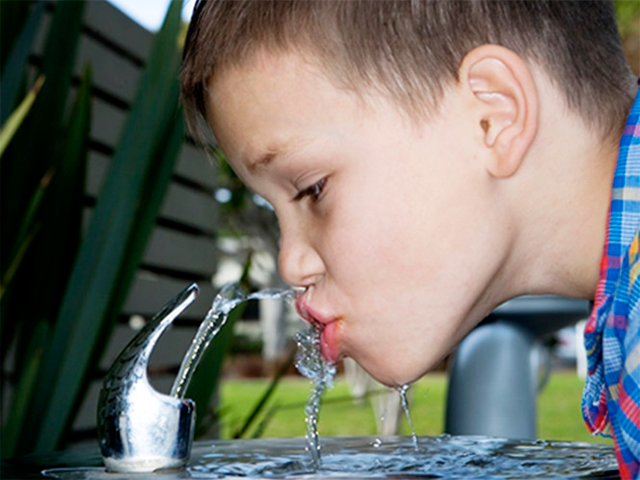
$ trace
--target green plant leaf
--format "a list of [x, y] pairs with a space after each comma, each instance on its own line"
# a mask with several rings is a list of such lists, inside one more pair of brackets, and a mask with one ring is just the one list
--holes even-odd
[[5, 150], [29, 112], [36, 99], [38, 93], [45, 79], [42, 75], [37, 79], [35, 84], [14, 112], [9, 117], [6, 122], [2, 124], [2, 128], [0, 131], [0, 158], [1, 158]]
[[31, 281], [34, 290], [40, 292], [38, 305], [32, 310], [32, 318], [46, 318], [51, 322], [59, 308], [80, 244], [82, 229], [83, 203], [92, 110], [91, 86], [92, 82], [92, 73], [90, 65], [85, 65], [80, 87], [69, 116], [68, 124], [55, 151], [54, 160], [55, 175], [46, 194], [41, 217], [42, 231], [32, 258], [34, 270], [43, 265], [47, 265], [47, 271]]
[[[9, 288], [4, 292], [0, 306], [0, 317], [3, 367], [8, 345], [15, 344], [15, 368], [17, 376], [26, 371], [30, 353], [28, 346], [41, 321], [50, 322], [54, 312], [46, 319], [34, 317], [32, 310], [39, 304], [35, 301], [32, 280], [41, 278], [48, 271], [47, 263], [38, 265], [32, 260], [38, 249], [39, 235], [35, 235], [31, 229], [26, 229], [31, 240], [26, 250], [20, 242], [20, 236], [25, 230], [25, 219], [40, 224], [41, 212], [32, 212], [34, 200], [46, 204], [47, 191], [42, 193], [43, 199], [38, 201], [40, 182], [53, 165], [53, 156], [60, 133], [60, 126], [68, 92], [84, 4], [78, 1], [70, 2], [59, 2], [56, 6], [46, 44], [41, 73], [47, 78], [29, 114], [4, 154], [0, 166], [0, 205], [3, 231], [0, 246], [3, 265], [18, 265], [13, 261], [8, 261], [10, 255], [24, 253]], [[27, 14], [30, 7], [26, 2], [8, 2], [24, 5], [1, 9], [3, 15], [9, 10], [22, 14]], [[23, 76], [23, 71], [16, 72], [4, 70], [3, 80], [8, 75]], [[53, 277], [46, 288], [59, 285], [59, 279]], [[26, 431], [24, 424], [19, 431], [21, 437]], [[4, 40], [6, 30], [1, 33]], [[19, 444], [14, 451], [19, 452]], [[26, 451], [31, 449], [27, 443]], [[25, 28], [30, 28], [28, 21]], [[38, 229], [41, 234], [42, 225]]]
[[178, 103], [178, 72], [180, 57], [176, 47], [182, 1], [171, 3], [164, 25], [156, 37], [150, 58], [140, 82], [138, 93], [126, 122], [105, 183], [86, 236], [83, 241], [66, 290], [50, 343], [45, 353], [36, 388], [29, 409], [35, 413], [28, 427], [39, 433], [33, 444], [33, 451], [52, 450], [58, 446], [85, 378], [88, 363], [103, 326], [103, 320], [113, 299], [122, 266], [135, 224], [140, 196], [145, 187], [145, 180], [155, 159], [153, 155], [166, 136], [168, 127], [173, 123]]
[[23, 370], [21, 374], [15, 391], [13, 395], [7, 423], [2, 431], [2, 452], [3, 458], [9, 458], [13, 456], [20, 436], [22, 431], [22, 426], [27, 415], [30, 414], [27, 408], [28, 402], [32, 392], [40, 363], [44, 346], [46, 343], [48, 328], [47, 322], [39, 322], [33, 332], [28, 347], [28, 363]]
[[47, 40], [43, 60], [41, 72], [47, 79], [40, 92], [38, 102], [34, 105], [29, 126], [29, 136], [22, 157], [29, 159], [31, 173], [23, 186], [28, 199], [37, 183], [52, 161], [52, 156], [62, 121], [75, 59], [75, 53], [77, 48], [85, 2], [81, 1], [63, 2], [57, 2], [53, 20]]
[[[16, 234], [19, 230], [31, 200], [38, 187], [40, 180], [53, 164], [56, 147], [61, 128], [64, 110], [66, 104], [80, 31], [85, 1], [64, 1], [57, 2], [48, 35], [40, 73], [45, 76], [46, 80], [27, 118], [4, 154], [0, 165], [1, 171], [0, 206], [3, 230], [0, 256], [5, 260], [11, 252], [16, 251]], [[18, 313], [14, 310], [9, 316], [17, 317]]]
[[20, 1], [2, 1], [0, 4], [0, 72], [4, 72], [5, 66], [13, 50], [17, 40], [22, 32], [32, 10], [32, 2]]
[[0, 303], [4, 294], [20, 265], [26, 253], [40, 228], [35, 219], [37, 213], [43, 200], [44, 194], [54, 174], [54, 170], [52, 167], [42, 179], [38, 188], [31, 201], [23, 222], [17, 236], [17, 251], [12, 253], [9, 257], [11, 260], [8, 265], [3, 265], [2, 274], [2, 280], [0, 286]]
[[[31, 350], [28, 346], [34, 331], [41, 323], [50, 324], [58, 309], [65, 284], [67, 283], [80, 240], [82, 212], [82, 204], [91, 118], [91, 69], [87, 66], [84, 71], [80, 87], [70, 113], [68, 124], [56, 148], [53, 180], [43, 194], [44, 199], [39, 209], [38, 236], [35, 240], [24, 268], [29, 271], [24, 276], [29, 285], [23, 285], [23, 289], [30, 288], [29, 292], [37, 292], [38, 301], [23, 305], [24, 318], [30, 320], [22, 322], [16, 358], [16, 372], [21, 378], [24, 371], [30, 364], [30, 354]], [[29, 450], [35, 432], [23, 429], [18, 436], [17, 452], [25, 452]], [[6, 318], [2, 323], [5, 330]], [[30, 392], [34, 389], [30, 387], [26, 390]], [[23, 299], [26, 294], [21, 292]]]
[[[20, 95], [20, 89], [32, 44], [39, 27], [45, 7], [45, 2], [36, 2], [33, 7], [30, 15], [25, 25], [13, 46], [6, 60], [6, 65], [3, 60], [3, 72], [0, 82], [2, 89], [0, 89], [0, 124], [4, 125], [10, 113], [14, 108]], [[16, 4], [20, 3], [24, 4], [27, 2], [3, 2], [3, 14], [9, 13], [4, 11], [7, 3]], [[4, 34], [2, 41], [12, 41], [8, 38], [4, 39]], [[8, 27], [3, 19], [3, 28]]]
[[263, 418], [257, 426], [253, 433], [252, 432], [251, 438], [261, 438], [269, 425], [274, 418], [280, 407], [276, 405], [276, 406], [269, 408], [266, 412]]

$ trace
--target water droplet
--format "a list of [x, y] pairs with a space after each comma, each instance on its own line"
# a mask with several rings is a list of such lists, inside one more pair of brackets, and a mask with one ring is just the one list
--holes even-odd
[[401, 404], [410, 427], [412, 434], [412, 439], [414, 448], [417, 452], [419, 449], [418, 439], [409, 409], [407, 394], [410, 384], [405, 384], [398, 388], [397, 390], [401, 398]]

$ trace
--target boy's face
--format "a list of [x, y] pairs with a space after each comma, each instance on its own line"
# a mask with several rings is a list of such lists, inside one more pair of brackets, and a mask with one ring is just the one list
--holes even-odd
[[214, 133], [234, 170], [250, 188], [268, 200], [274, 206], [281, 229], [280, 273], [293, 286], [309, 287], [298, 306], [304, 317], [325, 324], [322, 335], [323, 355], [331, 360], [350, 355], [380, 382], [395, 386], [416, 380], [437, 362], [500, 300], [494, 293], [503, 259], [498, 252], [506, 251], [498, 207], [493, 206], [494, 186], [486, 173], [478, 147], [483, 138], [476, 119], [464, 116], [470, 99], [456, 86], [445, 95], [440, 112], [427, 122], [415, 123], [372, 89], [365, 99], [335, 86], [321, 70], [297, 54], [271, 54], [263, 52], [241, 66], [227, 68], [209, 84], [209, 120]]

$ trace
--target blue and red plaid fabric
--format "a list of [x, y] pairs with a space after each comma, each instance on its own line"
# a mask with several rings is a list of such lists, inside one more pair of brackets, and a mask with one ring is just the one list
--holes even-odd
[[620, 143], [619, 155], [614, 177], [607, 235], [593, 308], [585, 330], [585, 345], [587, 352], [588, 372], [582, 402], [582, 412], [588, 428], [594, 434], [601, 434], [613, 437], [621, 479], [634, 479], [640, 477], [640, 264], [638, 252], [640, 228], [640, 92], [628, 117], [627, 124]]

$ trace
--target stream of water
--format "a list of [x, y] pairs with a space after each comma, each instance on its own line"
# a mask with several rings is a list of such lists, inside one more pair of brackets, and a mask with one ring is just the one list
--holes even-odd
[[312, 381], [312, 389], [310, 397], [305, 407], [306, 434], [308, 445], [308, 449], [311, 459], [311, 466], [314, 471], [320, 469], [320, 447], [317, 424], [321, 398], [325, 390], [332, 387], [336, 369], [335, 365], [326, 362], [322, 359], [320, 351], [320, 327], [313, 325], [308, 330], [300, 332], [296, 335], [298, 350], [295, 363], [296, 367], [301, 374]]
[[416, 433], [413, 421], [410, 413], [408, 400], [407, 397], [407, 393], [410, 385], [406, 384], [398, 388], [398, 392], [401, 398], [401, 404], [411, 430], [413, 446], [416, 451], [419, 451], [418, 437]]
[[[291, 301], [297, 297], [293, 289], [268, 289], [249, 294], [237, 282], [224, 285], [214, 299], [211, 307], [199, 328], [184, 358], [170, 393], [174, 397], [183, 398], [194, 373], [204, 353], [213, 339], [225, 324], [231, 311], [243, 302], [265, 299], [280, 299]], [[320, 326], [313, 325], [295, 335], [298, 348], [295, 364], [300, 373], [312, 381], [311, 394], [305, 408], [306, 435], [312, 471], [317, 470], [320, 466], [320, 448], [317, 425], [321, 398], [325, 390], [332, 387], [336, 370], [335, 365], [323, 361], [320, 351]]]
[[179, 398], [184, 398], [186, 390], [197, 367], [204, 353], [211, 342], [226, 322], [230, 312], [240, 304], [251, 300], [272, 299], [281, 299], [291, 301], [295, 299], [295, 291], [291, 289], [266, 289], [258, 292], [248, 293], [237, 283], [228, 283], [223, 286], [215, 297], [211, 307], [199, 328], [182, 362], [178, 373], [169, 395]]

